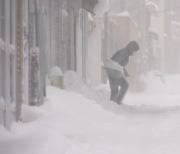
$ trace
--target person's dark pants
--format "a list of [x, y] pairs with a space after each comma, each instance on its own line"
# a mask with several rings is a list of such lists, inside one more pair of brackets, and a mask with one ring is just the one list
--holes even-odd
[[128, 83], [124, 77], [119, 79], [109, 77], [109, 80], [111, 92], [110, 100], [111, 100], [118, 103], [119, 104], [121, 103], [128, 89], [128, 85], [129, 87]]

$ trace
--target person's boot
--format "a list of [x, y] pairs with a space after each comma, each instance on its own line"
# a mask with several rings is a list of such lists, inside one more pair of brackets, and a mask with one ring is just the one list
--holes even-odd
[[117, 102], [118, 94], [118, 86], [116, 84], [115, 86], [111, 86], [111, 93], [110, 100], [115, 101], [113, 102]]
[[123, 104], [122, 101], [125, 95], [125, 92], [124, 94], [120, 93], [117, 99], [117, 103], [119, 104]]

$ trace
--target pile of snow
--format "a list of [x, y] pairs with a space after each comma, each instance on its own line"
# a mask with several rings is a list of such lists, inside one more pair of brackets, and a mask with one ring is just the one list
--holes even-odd
[[165, 75], [157, 71], [151, 71], [153, 72], [149, 72], [146, 76], [142, 76], [142, 79], [146, 86], [146, 90], [140, 93], [136, 94], [130, 94], [130, 92], [128, 97], [125, 97], [125, 100], [126, 104], [133, 105], [140, 105], [140, 106], [144, 105], [149, 108], [149, 106], [157, 108], [157, 107], [164, 108], [168, 108], [170, 107], [176, 109], [176, 108], [179, 109], [180, 105], [180, 94], [179, 96], [180, 88], [180, 75], [169, 75], [171, 76]]
[[47, 99], [43, 106], [35, 107], [23, 106], [21, 118], [21, 122], [13, 124], [10, 131], [7, 131], [4, 127], [0, 126], [0, 154], [50, 154], [48, 153], [57, 154], [114, 154], [168, 154], [180, 154], [180, 149], [179, 145], [180, 139], [179, 131], [180, 127], [180, 94], [180, 75], [169, 76], [161, 74], [157, 72], [151, 72], [143, 78], [148, 87], [146, 91], [141, 93], [135, 94], [130, 93], [125, 97], [124, 104], [132, 104], [130, 105], [119, 105], [108, 100], [107, 94], [109, 93], [109, 85], [102, 85], [96, 88], [89, 88], [83, 83], [75, 72], [70, 71], [65, 73], [65, 82], [66, 90], [62, 90], [54, 87], [47, 87]]
[[[21, 153], [26, 154], [47, 154], [51, 153], [56, 154], [91, 154], [95, 153], [100, 154], [144, 154], [179, 154], [180, 150], [179, 144], [180, 140], [179, 130], [180, 128], [180, 110], [168, 112], [157, 111], [157, 115], [152, 112], [146, 112], [142, 113], [137, 110], [137, 113], [133, 112], [134, 108], [124, 107], [113, 103], [117, 110], [118, 114], [112, 110], [106, 110], [97, 102], [88, 99], [77, 93], [65, 91], [52, 87], [48, 87], [47, 92], [48, 98], [44, 105], [40, 107], [43, 112], [42, 116], [37, 116], [34, 120], [27, 123], [14, 123], [10, 132], [9, 132], [2, 127], [0, 127], [0, 153], [5, 154], [17, 154]], [[103, 85], [97, 89], [109, 88]], [[125, 108], [129, 115], [124, 113]]]
[[94, 13], [98, 16], [104, 16], [102, 15], [110, 9], [110, 7], [109, 0], [98, 0], [98, 4], [96, 5], [94, 9]]
[[58, 66], [54, 66], [54, 68], [53, 66], [50, 72], [50, 77], [58, 76], [62, 76], [62, 72], [60, 68]]
[[29, 122], [33, 121], [38, 118], [44, 114], [44, 111], [40, 108], [35, 106], [31, 106], [23, 105], [22, 108], [21, 117], [21, 121], [24, 122]]
[[91, 100], [93, 100], [97, 102], [104, 100], [108, 100], [109, 96], [107, 94], [108, 93], [109, 94], [109, 92], [106, 91], [108, 90], [106, 89], [105, 91], [108, 92], [104, 96], [104, 92], [103, 94], [102, 91], [98, 91], [94, 88], [91, 88], [89, 87], [85, 84], [83, 82], [77, 73], [73, 71], [67, 71], [64, 75], [64, 84], [65, 90], [72, 92], [74, 92], [78, 93]]
[[[180, 97], [179, 93], [180, 89], [180, 76], [178, 75], [169, 77], [164, 75], [159, 72], [156, 71], [150, 72], [145, 76], [142, 76], [142, 80], [143, 80], [146, 86], [146, 90], [140, 93], [131, 93], [129, 90], [123, 101], [123, 103], [131, 106], [136, 106], [136, 111], [141, 112], [151, 112], [159, 110], [168, 110], [170, 107], [170, 110], [179, 109], [180, 105]], [[78, 76], [78, 74], [72, 71], [68, 71], [70, 72], [65, 73], [64, 77], [65, 83], [65, 88], [67, 91], [79, 93], [88, 99], [96, 101], [99, 104], [105, 109], [119, 114], [119, 108], [117, 108], [116, 104], [113, 102], [109, 100], [110, 96], [110, 89], [109, 84], [103, 85], [100, 86], [95, 88], [91, 88], [84, 84]]]
[[[153, 95], [168, 95], [179, 94], [180, 88], [180, 80], [179, 75], [170, 75], [172, 76], [165, 75], [160, 72], [156, 71], [151, 71], [145, 76], [143, 76], [141, 77], [143, 81], [144, 81], [146, 85], [146, 89], [145, 93]], [[174, 84], [173, 82], [174, 80]]]

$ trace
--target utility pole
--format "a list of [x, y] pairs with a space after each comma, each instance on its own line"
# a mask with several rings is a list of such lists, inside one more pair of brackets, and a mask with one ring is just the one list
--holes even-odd
[[38, 71], [39, 67], [38, 60], [38, 55], [39, 49], [35, 46], [37, 45], [36, 30], [36, 15], [37, 17], [36, 10], [36, 0], [29, 0], [29, 10], [28, 8], [29, 14], [29, 32], [28, 36], [29, 54], [29, 105], [31, 106], [35, 106], [39, 105], [39, 100], [38, 95], [39, 97], [38, 90], [39, 92], [38, 77]]
[[17, 47], [16, 45], [17, 49], [16, 64], [16, 120], [19, 121], [21, 112], [21, 108], [23, 101], [23, 90], [22, 92], [23, 86], [23, 0], [18, 0], [17, 12]]

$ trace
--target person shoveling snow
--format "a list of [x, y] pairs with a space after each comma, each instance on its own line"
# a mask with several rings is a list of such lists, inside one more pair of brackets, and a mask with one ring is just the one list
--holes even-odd
[[[126, 70], [125, 67], [128, 63], [129, 62], [129, 58], [134, 52], [139, 50], [139, 46], [137, 42], [135, 41], [130, 41], [132, 42], [128, 43], [126, 47], [119, 50], [111, 57], [111, 59], [106, 61], [104, 67], [105, 69], [109, 80], [111, 92], [110, 100], [111, 100], [119, 104], [121, 104], [124, 97], [128, 89], [128, 82], [126, 81], [126, 77], [130, 76], [129, 75]], [[120, 91], [119, 89], [120, 86]]]

